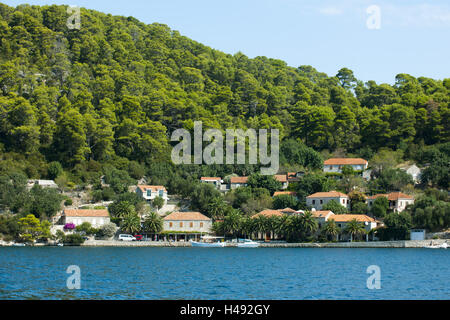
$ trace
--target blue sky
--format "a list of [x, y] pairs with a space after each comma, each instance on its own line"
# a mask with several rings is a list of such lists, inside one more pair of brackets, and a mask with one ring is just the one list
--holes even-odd
[[[439, 79], [450, 78], [450, 2], [446, 0], [436, 0], [429, 2], [418, 0], [367, 0], [316, 1], [290, 0], [229, 0], [225, 1], [203, 0], [133, 0], [127, 1], [97, 0], [44, 1], [2, 0], [3, 3], [13, 6], [24, 3], [43, 5], [56, 3], [80, 6], [116, 15], [133, 16], [146, 23], [158, 22], [166, 24], [173, 29], [199, 42], [225, 52], [233, 54], [240, 51], [250, 57], [263, 56], [285, 60], [290, 66], [311, 65], [320, 71], [334, 76], [341, 67], [347, 67], [353, 70], [357, 78], [365, 81], [374, 80], [380, 83], [394, 83], [396, 73], [408, 73], [414, 76], [423, 76]], [[380, 29], [369, 29], [366, 24], [370, 15], [366, 11], [370, 5], [377, 5], [380, 9]]]

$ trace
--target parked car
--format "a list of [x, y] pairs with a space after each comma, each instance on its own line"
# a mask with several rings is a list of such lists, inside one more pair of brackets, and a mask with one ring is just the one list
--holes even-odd
[[133, 236], [136, 238], [136, 241], [142, 241], [143, 239], [143, 235], [137, 235]]
[[118, 238], [119, 241], [136, 241], [136, 238], [133, 236], [129, 234], [120, 234]]

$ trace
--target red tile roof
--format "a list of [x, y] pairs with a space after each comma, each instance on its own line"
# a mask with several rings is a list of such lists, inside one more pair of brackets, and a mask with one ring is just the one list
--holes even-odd
[[284, 213], [292, 213], [297, 212], [293, 209], [289, 208], [286, 208], [282, 209], [277, 210]]
[[355, 219], [359, 222], [376, 222], [376, 220], [366, 215], [348, 214], [336, 214], [338, 215], [334, 215], [327, 220], [329, 220], [333, 219], [336, 222], [348, 222]]
[[276, 191], [278, 192], [274, 192], [273, 196], [276, 197], [274, 196], [285, 195], [290, 195], [295, 196], [296, 194], [296, 192], [294, 191]]
[[307, 196], [307, 198], [327, 198], [344, 197], [349, 197], [345, 194], [340, 192], [335, 191], [331, 191], [329, 192], [318, 192], [311, 195]]
[[234, 184], [239, 183], [239, 184], [243, 184], [247, 183], [248, 177], [246, 176], [244, 177], [231, 177], [230, 179], [230, 183]]
[[325, 210], [321, 211], [312, 211], [311, 213], [314, 217], [319, 218], [325, 218], [328, 214], [332, 213], [330, 214], [335, 215], [331, 212], [333, 211], [328, 210]]
[[189, 221], [193, 220], [204, 221], [208, 221], [212, 220], [199, 212], [174, 212], [163, 218], [167, 221], [174, 220], [178, 220]]
[[148, 189], [151, 189], [153, 191], [157, 191], [162, 189], [162, 190], [166, 191], [166, 188], [164, 186], [150, 185], [138, 185], [137, 187], [143, 192], [144, 192]]
[[399, 192], [391, 192], [393, 193], [385, 194], [379, 194], [372, 196], [367, 197], [368, 199], [372, 199], [373, 200], [379, 197], [385, 197], [389, 200], [394, 201], [392, 200], [405, 199], [409, 199], [413, 200], [414, 198], [415, 197]]
[[257, 218], [259, 216], [271, 217], [274, 216], [281, 216], [285, 215], [279, 210], [276, 210], [266, 209], [268, 210], [264, 210], [252, 216], [252, 218]]
[[287, 176], [285, 175], [274, 175], [274, 177], [277, 181], [282, 182], [282, 183], [287, 182]]
[[109, 212], [105, 209], [65, 209], [63, 214], [68, 217], [109, 217]]
[[365, 165], [368, 164], [367, 160], [360, 158], [332, 158], [325, 161], [324, 160], [324, 165], [357, 165], [361, 164]]

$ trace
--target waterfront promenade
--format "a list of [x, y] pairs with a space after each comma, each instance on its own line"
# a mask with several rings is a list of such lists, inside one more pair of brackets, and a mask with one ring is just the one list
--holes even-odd
[[[345, 242], [323, 243], [295, 243], [273, 242], [264, 242], [260, 243], [260, 248], [423, 248], [424, 246], [435, 245], [446, 243], [450, 245], [450, 240], [440, 239], [435, 239], [431, 240], [414, 240], [386, 241], [356, 242]], [[191, 247], [191, 243], [187, 242], [142, 241], [132, 241], [128, 242], [113, 240], [86, 240], [80, 247]], [[32, 246], [38, 247], [47, 246], [53, 246], [50, 244], [37, 243]], [[0, 247], [5, 246], [13, 246], [13, 243], [8, 243], [0, 242]], [[226, 247], [236, 247], [237, 243], [227, 243]]]
[[[272, 243], [268, 242], [259, 244], [261, 248], [421, 248], [430, 245], [432, 241], [433, 245], [439, 245], [444, 243], [449, 240], [435, 239], [437, 240], [395, 241], [384, 241], [362, 242], [347, 242], [325, 243]], [[90, 240], [92, 241], [87, 241], [81, 246], [90, 247], [106, 246], [117, 247], [191, 247], [190, 242], [167, 242], [147, 241], [127, 242], [111, 240], [112, 241], [96, 240]], [[227, 243], [227, 246], [231, 247], [235, 247], [237, 243]]]

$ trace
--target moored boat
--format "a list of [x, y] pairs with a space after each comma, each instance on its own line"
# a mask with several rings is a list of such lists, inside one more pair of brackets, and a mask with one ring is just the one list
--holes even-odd
[[238, 248], [254, 248], [259, 247], [259, 243], [249, 239], [239, 239], [237, 245]]
[[432, 249], [446, 249], [448, 248], [448, 244], [446, 243], [445, 243], [438, 245], [434, 245], [432, 244], [428, 246], [424, 246], [423, 248]]
[[223, 237], [205, 236], [204, 235], [201, 239], [201, 241], [196, 241], [190, 240], [191, 245], [194, 247], [225, 247], [226, 242], [222, 242], [219, 240], [223, 239]]

